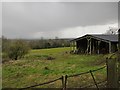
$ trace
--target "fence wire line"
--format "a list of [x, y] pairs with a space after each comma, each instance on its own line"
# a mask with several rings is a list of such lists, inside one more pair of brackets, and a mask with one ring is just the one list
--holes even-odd
[[[34, 85], [23, 88], [19, 89], [21, 90], [30, 88], [38, 86], [42, 86], [43, 85], [52, 83], [59, 80], [61, 80], [65, 77], [61, 76], [63, 77], [58, 78], [54, 80], [49, 81], [44, 83]], [[67, 76], [66, 78], [77, 76], [85, 74], [90, 73], [90, 71], [92, 72], [94, 72], [102, 69], [106, 67], [107, 66], [103, 66], [103, 67], [93, 70], [90, 70], [86, 72], [80, 73], [81, 74], [69, 75], [71, 76], [64, 75]]]
[[90, 71], [93, 72], [103, 69], [107, 66], [106, 65], [102, 67], [94, 70], [90, 70], [86, 72], [85, 72], [78, 74], [71, 75], [67, 76], [67, 78], [72, 77], [79, 76], [85, 74], [90, 73]]
[[94, 70], [89, 70], [89, 71], [78, 74], [67, 76], [66, 74], [65, 79], [66, 79], [65, 82], [65, 89], [66, 87], [67, 80], [69, 77], [73, 77], [80, 76], [81, 75], [90, 73], [92, 77], [94, 82], [94, 86], [96, 86], [97, 90], [99, 90], [98, 84], [95, 79], [93, 74], [92, 73], [92, 72], [96, 72], [97, 71], [105, 68], [106, 66], [106, 65], [102, 67]]
[[30, 88], [38, 86], [41, 86], [47, 84], [52, 83], [59, 80], [63, 79], [63, 75], [62, 77], [58, 78], [54, 80], [53, 80], [43, 83], [30, 86], [20, 89], [21, 90]]

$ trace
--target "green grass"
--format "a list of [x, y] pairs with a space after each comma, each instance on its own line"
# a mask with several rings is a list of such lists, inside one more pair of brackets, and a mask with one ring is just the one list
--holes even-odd
[[[7, 62], [2, 65], [2, 72], [3, 78], [2, 76], [3, 82], [3, 87], [6, 88], [20, 88], [32, 85], [41, 83], [55, 79], [60, 77], [63, 75], [71, 75], [83, 72], [94, 69], [96, 69], [104, 65], [105, 65], [104, 56], [105, 55], [75, 55], [69, 54], [70, 48], [68, 47], [64, 47], [66, 48], [57, 48], [47, 49], [31, 50], [28, 55], [24, 56], [26, 57], [20, 60], [12, 61]], [[94, 75], [99, 75], [99, 79], [101, 80], [105, 78], [105, 70], [100, 71]], [[44, 87], [61, 87], [61, 83], [62, 82], [58, 81], [57, 82], [50, 85], [41, 86]], [[72, 86], [72, 87], [76, 85], [79, 81], [81, 79], [74, 78], [71, 80], [71, 84], [69, 83], [71, 85], [68, 85], [69, 87]], [[55, 58], [52, 60], [46, 60], [50, 57]], [[86, 81], [89, 80], [87, 76], [86, 79]], [[81, 83], [79, 84], [84, 83], [81, 81]], [[101, 62], [102, 60], [102, 63], [98, 63]], [[91, 77], [90, 74], [89, 77]], [[84, 75], [83, 77], [85, 78]], [[85, 82], [88, 83], [90, 82]], [[84, 82], [85, 80], [83, 80]], [[73, 82], [74, 80], [74, 84]]]

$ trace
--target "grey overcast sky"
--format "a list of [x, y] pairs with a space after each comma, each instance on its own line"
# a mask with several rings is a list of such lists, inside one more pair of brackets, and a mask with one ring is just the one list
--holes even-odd
[[55, 38], [56, 36], [60, 38], [74, 38], [87, 34], [96, 34], [105, 33], [109, 28], [110, 27], [118, 27], [118, 3], [116, 2], [3, 2], [2, 5], [2, 33], [5, 37], [10, 38], [18, 38], [35, 39], [43, 37], [44, 38]]

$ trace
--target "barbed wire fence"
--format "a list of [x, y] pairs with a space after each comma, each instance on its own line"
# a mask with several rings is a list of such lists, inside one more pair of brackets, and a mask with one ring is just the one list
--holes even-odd
[[[22, 90], [32, 88], [39, 87], [37, 86], [42, 86], [48, 84], [55, 83], [57, 81], [61, 81], [61, 87], [58, 87], [65, 90], [67, 90], [65, 89], [70, 87], [67, 87], [67, 83], [69, 78], [75, 77], [87, 74], [90, 74], [94, 82], [94, 84], [92, 85], [88, 85], [80, 87], [78, 88], [86, 88], [94, 86], [96, 86], [97, 89], [99, 89], [98, 84], [105, 82], [106, 80], [105, 81], [97, 82], [96, 83], [95, 77], [93, 73], [94, 72], [98, 71], [107, 67], [105, 66], [102, 67], [94, 70], [88, 70], [90, 71], [79, 73], [81, 74], [68, 75], [62, 76], [56, 79], [46, 82], [34, 85], [23, 88], [19, 89]], [[79, 82], [81, 82], [80, 80]]]
[[61, 83], [62, 87], [59, 88], [64, 88], [64, 77], [62, 75], [61, 77], [50, 81], [38, 84], [30, 86], [24, 88], [18, 89], [21, 90], [32, 88], [39, 86], [43, 86], [44, 85], [53, 83], [57, 81], [61, 81]]
[[[81, 85], [83, 86], [78, 85], [78, 88], [88, 88], [94, 86], [96, 86], [97, 89], [99, 89], [98, 84], [100, 84], [104, 82], [106, 82], [106, 80], [98, 82], [97, 82], [93, 73], [94, 72], [101, 70], [107, 67], [105, 66], [102, 67], [94, 70], [89, 70], [89, 71], [78, 74], [70, 75], [65, 75], [65, 89], [70, 87], [68, 86], [67, 88], [68, 79], [71, 78], [78, 77], [83, 75], [90, 74], [92, 79], [94, 83], [95, 84], [87, 85]], [[81, 82], [83, 81], [78, 81]], [[82, 78], [82, 77], [81, 76], [81, 78]], [[87, 76], [87, 78], [88, 78], [88, 77]], [[76, 87], [75, 86], [75, 88], [76, 88]]]

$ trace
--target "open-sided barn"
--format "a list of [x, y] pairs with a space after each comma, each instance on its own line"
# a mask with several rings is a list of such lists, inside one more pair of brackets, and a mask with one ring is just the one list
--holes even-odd
[[99, 54], [112, 53], [117, 51], [118, 49], [118, 35], [112, 35], [98, 34], [88, 34], [86, 35], [81, 37], [71, 40], [71, 48], [73, 52], [80, 53], [95, 54]]

